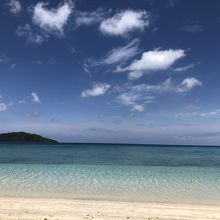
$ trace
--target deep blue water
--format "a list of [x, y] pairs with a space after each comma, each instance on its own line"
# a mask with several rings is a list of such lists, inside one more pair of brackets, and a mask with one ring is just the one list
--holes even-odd
[[0, 144], [0, 195], [7, 196], [41, 196], [73, 198], [100, 199], [110, 199], [144, 201], [153, 202], [174, 202], [214, 204], [220, 204], [220, 148], [216, 147], [174, 146], [155, 146], [133, 145], [77, 144], [44, 145], [12, 144]]
[[27, 164], [75, 164], [98, 165], [125, 165], [148, 166], [188, 166], [215, 167], [220, 166], [220, 147], [178, 146], [161, 146], [139, 145], [133, 145], [89, 144], [69, 144], [47, 145], [39, 145], [35, 144], [31, 145], [27, 144], [0, 144], [0, 164], [6, 163]]

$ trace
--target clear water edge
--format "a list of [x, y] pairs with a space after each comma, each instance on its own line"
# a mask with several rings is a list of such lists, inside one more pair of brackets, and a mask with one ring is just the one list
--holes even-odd
[[[119, 146], [106, 146], [102, 147], [98, 146], [74, 146], [66, 148], [61, 146], [57, 147], [45, 145], [44, 148], [36, 146], [21, 146], [23, 145], [12, 146], [0, 145], [0, 196], [42, 197], [88, 199], [119, 200], [127, 201], [183, 203], [210, 204], [220, 204], [220, 148], [187, 148], [185, 149], [156, 147], [146, 148]], [[189, 162], [189, 158], [194, 161]]]

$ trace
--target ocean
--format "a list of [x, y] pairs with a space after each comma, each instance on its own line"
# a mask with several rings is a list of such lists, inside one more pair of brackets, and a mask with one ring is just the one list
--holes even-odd
[[89, 199], [155, 202], [210, 204], [220, 204], [220, 147], [200, 146], [174, 146], [140, 145], [98, 144], [59, 144], [55, 145], [23, 144], [0, 144], [0, 196], [25, 197], [47, 197], [81, 199]]

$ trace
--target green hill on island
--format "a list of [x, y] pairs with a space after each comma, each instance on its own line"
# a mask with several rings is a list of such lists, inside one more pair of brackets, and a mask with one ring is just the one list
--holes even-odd
[[46, 143], [50, 144], [54, 143], [58, 143], [58, 142], [52, 139], [47, 138], [36, 134], [34, 134], [23, 132], [14, 132], [10, 133], [6, 133], [0, 134], [0, 142], [8, 142], [25, 143]]

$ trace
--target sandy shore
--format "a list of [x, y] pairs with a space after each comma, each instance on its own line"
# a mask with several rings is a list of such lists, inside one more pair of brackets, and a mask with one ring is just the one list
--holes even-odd
[[100, 219], [111, 220], [127, 219], [136, 220], [156, 220], [162, 219], [171, 220], [176, 219], [187, 220], [185, 219], [209, 220], [220, 219], [220, 206], [196, 205], [155, 204], [131, 202], [98, 201], [78, 200], [56, 199], [22, 198], [0, 198], [0, 220], [46, 220], [70, 220], [93, 219], [102, 220]]

